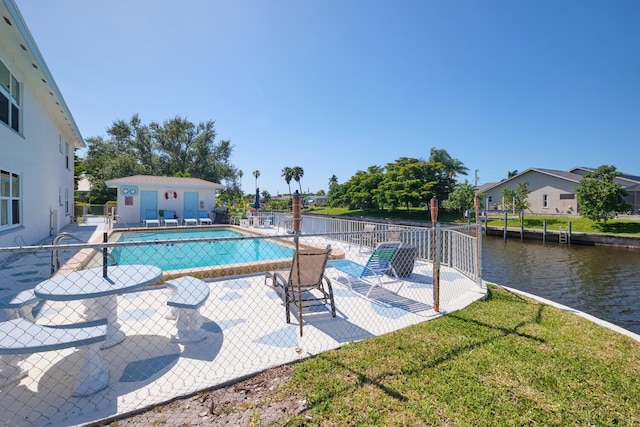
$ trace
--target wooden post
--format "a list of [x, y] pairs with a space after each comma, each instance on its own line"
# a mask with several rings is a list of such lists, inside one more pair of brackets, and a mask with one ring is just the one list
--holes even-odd
[[506, 209], [504, 212], [504, 217], [503, 234], [503, 238], [506, 242], [507, 238], [507, 229], [508, 215]]
[[439, 312], [439, 262], [437, 258], [439, 254], [436, 249], [439, 242], [437, 241], [438, 235], [437, 230], [438, 200], [434, 195], [430, 202], [430, 209], [432, 225], [432, 237], [433, 235], [432, 243], [433, 265], [433, 292], [434, 308], [435, 312]]
[[301, 196], [297, 189], [293, 196], [292, 204], [293, 216], [293, 226], [295, 250], [295, 257], [297, 276], [298, 296], [299, 336], [303, 337], [303, 328], [302, 305], [301, 298], [302, 300], [301, 281], [301, 276], [298, 251], [299, 251], [299, 239], [301, 215], [300, 202]]
[[300, 234], [301, 212], [300, 202], [301, 200], [301, 194], [296, 190], [293, 196], [292, 202], [293, 220], [293, 228], [294, 234]]

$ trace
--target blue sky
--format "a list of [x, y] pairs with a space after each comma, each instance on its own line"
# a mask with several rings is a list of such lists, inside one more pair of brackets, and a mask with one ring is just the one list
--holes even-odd
[[219, 138], [230, 140], [234, 148], [231, 162], [244, 172], [243, 189], [248, 194], [255, 190], [254, 170], [261, 170], [258, 186], [274, 195], [289, 192], [280, 172], [286, 165], [303, 167], [302, 190], [325, 190], [333, 173], [343, 183], [357, 171], [405, 157], [428, 158], [432, 146], [445, 150], [471, 170], [466, 179], [473, 183], [476, 169], [479, 184], [503, 180], [509, 171], [534, 167], [567, 170], [575, 166], [613, 165], [625, 173], [640, 175], [640, 6], [639, 0], [586, 1], [428, 1], [325, 0], [321, 1], [115, 0], [104, 2], [80, 0], [15, 0], [85, 138], [104, 135], [113, 121], [139, 114], [144, 124], [180, 116], [196, 123], [213, 119]]

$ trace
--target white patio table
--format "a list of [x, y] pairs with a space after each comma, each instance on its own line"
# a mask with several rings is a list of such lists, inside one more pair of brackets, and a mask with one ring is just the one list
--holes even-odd
[[45, 300], [58, 301], [65, 301], [82, 300], [85, 307], [83, 317], [88, 321], [102, 319], [107, 319], [107, 339], [101, 345], [102, 349], [111, 347], [123, 341], [126, 335], [120, 329], [117, 317], [117, 295], [134, 291], [152, 284], [160, 279], [163, 271], [158, 267], [147, 265], [117, 265], [108, 267], [106, 278], [102, 267], [76, 271], [66, 275], [57, 275], [38, 284], [35, 288], [35, 295]]

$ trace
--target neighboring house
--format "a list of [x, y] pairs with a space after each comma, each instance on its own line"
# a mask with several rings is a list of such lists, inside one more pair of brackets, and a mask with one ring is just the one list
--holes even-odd
[[[528, 213], [545, 215], [556, 214], [575, 214], [580, 213], [575, 192], [584, 174], [595, 171], [595, 169], [581, 167], [577, 167], [569, 171], [535, 168], [528, 169], [523, 172], [501, 182], [485, 184], [477, 188], [477, 193], [481, 195], [482, 207], [488, 210], [503, 210], [509, 203], [502, 200], [502, 191], [507, 188], [516, 189], [518, 184], [524, 182], [528, 183], [529, 194], [528, 198], [529, 206]], [[624, 200], [633, 206], [634, 211], [640, 210], [640, 177], [624, 174], [616, 180], [629, 194]]]
[[214, 211], [216, 204], [216, 196], [219, 191], [225, 189], [224, 185], [195, 178], [165, 177], [160, 176], [137, 175], [129, 177], [119, 178], [105, 181], [105, 185], [110, 188], [117, 188], [117, 220], [133, 226], [142, 222], [145, 218], [145, 212], [150, 209], [160, 212], [166, 209], [174, 210], [180, 219], [184, 218], [184, 210], [191, 210], [195, 216], [199, 210], [205, 210], [210, 214]]
[[304, 205], [325, 205], [328, 201], [328, 196], [321, 196], [314, 195], [310, 196], [306, 196], [304, 200]]
[[13, 0], [0, 0], [0, 154], [0, 242], [0, 246], [14, 246], [18, 244], [29, 244], [57, 234], [62, 227], [70, 223], [73, 213], [74, 179], [74, 149], [85, 147], [81, 134], [29, 30]]

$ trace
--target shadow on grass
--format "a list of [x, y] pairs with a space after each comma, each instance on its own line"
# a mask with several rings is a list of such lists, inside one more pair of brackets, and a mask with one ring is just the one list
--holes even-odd
[[640, 222], [612, 222], [605, 224], [601, 224], [596, 227], [599, 231], [606, 233], [621, 234], [640, 234]]
[[[476, 349], [507, 337], [514, 336], [534, 341], [541, 344], [546, 343], [545, 339], [529, 334], [520, 332], [520, 330], [530, 324], [539, 324], [542, 320], [544, 311], [547, 306], [543, 304], [536, 304], [538, 307], [533, 318], [528, 321], [523, 321], [512, 327], [505, 327], [496, 322], [495, 324], [483, 322], [476, 319], [464, 317], [456, 313], [447, 314], [443, 319], [453, 319], [457, 321], [471, 324], [497, 332], [497, 333], [482, 340], [452, 348], [443, 348], [439, 356], [432, 358], [426, 359], [421, 363], [414, 365], [411, 369], [402, 371], [402, 375], [412, 376], [426, 369], [433, 369], [449, 361]], [[383, 384], [386, 378], [398, 375], [398, 372], [387, 372], [375, 377], [370, 376], [360, 370], [356, 370], [334, 357], [321, 354], [318, 358], [326, 358], [327, 362], [337, 368], [341, 368], [357, 376], [357, 381], [345, 387], [323, 395], [320, 399], [313, 402], [312, 407], [324, 402], [328, 402], [337, 396], [360, 388], [366, 385], [373, 385], [387, 395], [401, 402], [405, 402], [409, 400], [406, 396], [399, 391], [390, 388]], [[503, 301], [512, 303], [535, 304], [515, 293], [506, 290], [497, 294], [492, 294], [489, 289], [487, 301]]]

